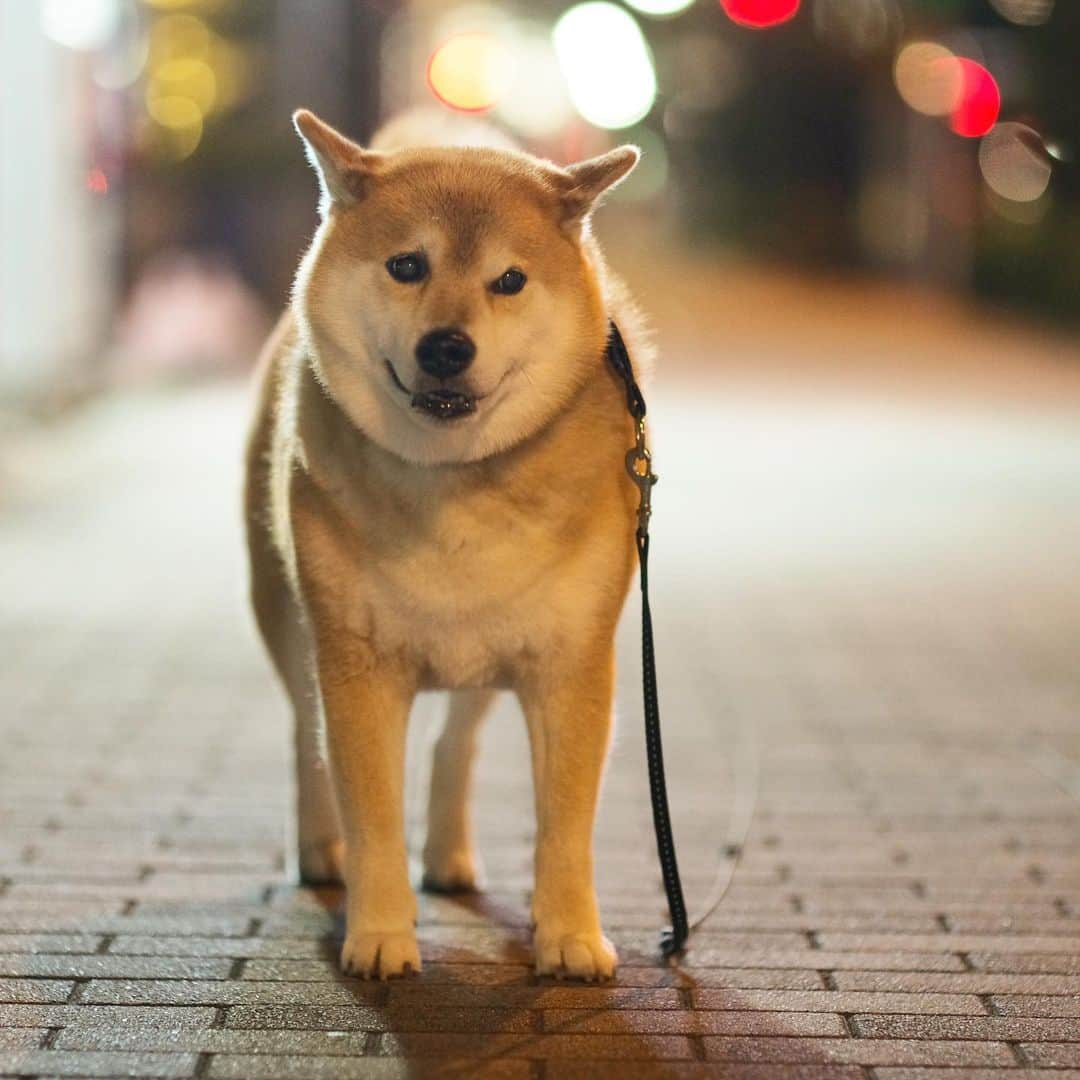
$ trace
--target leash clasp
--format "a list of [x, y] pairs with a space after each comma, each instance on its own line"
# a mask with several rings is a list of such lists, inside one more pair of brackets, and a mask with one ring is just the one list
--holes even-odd
[[625, 457], [626, 472], [639, 490], [639, 503], [637, 512], [638, 522], [638, 536], [647, 536], [651, 511], [651, 499], [652, 487], [658, 482], [658, 476], [652, 471], [651, 456], [646, 442], [645, 421], [643, 417], [637, 419], [635, 446], [628, 450]]

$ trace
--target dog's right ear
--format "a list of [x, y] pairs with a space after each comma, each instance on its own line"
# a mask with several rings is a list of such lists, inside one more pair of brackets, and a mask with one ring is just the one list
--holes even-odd
[[365, 150], [308, 110], [300, 109], [293, 114], [293, 123], [304, 144], [306, 155], [318, 174], [320, 186], [319, 212], [325, 219], [332, 205], [349, 206], [363, 197], [367, 183], [383, 156], [379, 152]]

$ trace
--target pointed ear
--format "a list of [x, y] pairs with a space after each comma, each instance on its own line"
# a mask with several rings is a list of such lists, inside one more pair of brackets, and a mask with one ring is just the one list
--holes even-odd
[[304, 144], [307, 157], [318, 174], [321, 192], [319, 208], [324, 218], [332, 205], [350, 205], [363, 197], [367, 182], [382, 158], [381, 154], [363, 149], [309, 111], [301, 109], [292, 114], [293, 123]]
[[631, 145], [623, 145], [604, 154], [572, 165], [562, 170], [562, 197], [567, 223], [575, 223], [584, 218], [597, 203], [602, 194], [622, 181], [637, 164], [640, 158], [640, 149]]

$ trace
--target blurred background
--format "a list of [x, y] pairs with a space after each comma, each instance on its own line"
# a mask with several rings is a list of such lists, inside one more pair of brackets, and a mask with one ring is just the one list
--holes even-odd
[[1080, 179], [1073, 161], [1080, 139], [1075, 63], [1080, 50], [1080, 8], [1055, 0], [651, 0], [477, 4], [396, 0], [31, 0], [0, 5], [0, 46], [6, 85], [0, 104], [0, 275], [0, 394], [11, 412], [27, 402], [59, 402], [117, 382], [247, 369], [270, 318], [285, 303], [295, 264], [314, 226], [314, 184], [288, 119], [295, 106], [307, 106], [361, 141], [394, 111], [416, 104], [485, 113], [537, 153], [568, 162], [626, 140], [642, 146], [645, 162], [601, 217], [600, 230], [632, 284], [644, 288], [672, 364], [715, 344], [711, 364], [812, 368], [856, 347], [863, 355], [899, 345], [884, 326], [901, 325], [909, 352], [897, 364], [925, 370], [936, 346], [964, 354], [983, 339], [952, 340], [976, 310], [983, 331], [997, 331], [1004, 312], [1068, 334], [1080, 294]]

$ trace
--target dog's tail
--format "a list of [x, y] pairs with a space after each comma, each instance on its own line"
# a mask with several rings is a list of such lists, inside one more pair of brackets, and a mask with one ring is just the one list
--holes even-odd
[[484, 147], [492, 149], [512, 150], [520, 149], [511, 137], [487, 121], [433, 106], [418, 106], [399, 113], [379, 128], [369, 144], [369, 149], [387, 151], [420, 147]]

